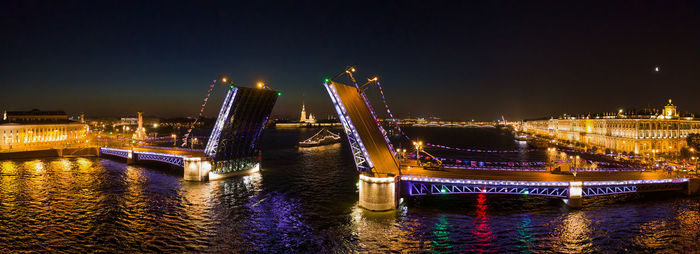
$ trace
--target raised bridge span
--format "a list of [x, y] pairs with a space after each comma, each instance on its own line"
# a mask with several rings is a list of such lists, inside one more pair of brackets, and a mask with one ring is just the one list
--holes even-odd
[[[537, 172], [496, 170], [479, 170], [455, 169], [427, 170], [417, 165], [417, 161], [407, 161], [400, 163], [388, 138], [385, 131], [378, 122], [376, 115], [363, 90], [356, 84], [352, 86], [327, 79], [323, 84], [329, 94], [349, 141], [357, 169], [360, 174], [359, 181], [359, 205], [365, 209], [379, 211], [396, 209], [402, 196], [410, 196], [458, 194], [500, 194], [545, 196], [563, 199], [567, 205], [577, 208], [582, 206], [584, 198], [603, 195], [661, 191], [682, 191], [692, 195], [700, 192], [700, 181], [696, 179], [673, 177], [662, 172], [579, 172], [577, 176]], [[353, 80], [352, 73], [346, 71]]]
[[205, 149], [200, 150], [179, 148], [165, 148], [161, 149], [141, 147], [100, 147], [100, 156], [108, 156], [124, 158], [129, 164], [141, 161], [151, 161], [160, 162], [184, 168], [184, 180], [197, 181], [215, 180], [238, 175], [245, 174], [259, 170], [260, 164], [260, 136], [279, 94], [278, 92], [265, 87], [251, 88], [230, 85]]

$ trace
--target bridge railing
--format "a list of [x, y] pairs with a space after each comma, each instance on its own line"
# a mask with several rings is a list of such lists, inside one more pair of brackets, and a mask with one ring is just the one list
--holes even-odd
[[145, 160], [162, 162], [182, 167], [184, 167], [184, 159], [190, 157], [187, 155], [183, 155], [163, 153], [151, 152], [126, 149], [111, 148], [101, 147], [99, 153], [128, 159], [141, 160]]
[[567, 198], [569, 194], [569, 187], [553, 186], [512, 186], [465, 184], [446, 184], [424, 183], [417, 183], [409, 182], [409, 195], [412, 196], [432, 194], [475, 194], [486, 193], [509, 194], [528, 195], [545, 196]]
[[556, 181], [521, 181], [499, 180], [484, 180], [440, 178], [422, 176], [404, 175], [400, 179], [406, 183], [409, 196], [441, 194], [476, 194], [483, 193], [512, 194], [533, 195], [566, 198], [569, 197], [572, 184], [577, 183], [582, 197], [656, 191], [661, 191], [682, 190], [690, 179], [686, 178], [658, 179], [638, 180], [604, 181], [588, 181], [578, 182]]
[[105, 154], [115, 156], [124, 158], [128, 158], [129, 150], [112, 148], [101, 147], [99, 150], [101, 154]]
[[569, 194], [569, 182], [520, 181], [498, 180], [451, 179], [449, 178], [439, 178], [419, 176], [405, 175], [400, 178], [407, 183], [409, 196], [436, 194], [464, 194], [469, 193], [473, 194], [486, 193], [511, 194], [545, 196], [567, 198]]

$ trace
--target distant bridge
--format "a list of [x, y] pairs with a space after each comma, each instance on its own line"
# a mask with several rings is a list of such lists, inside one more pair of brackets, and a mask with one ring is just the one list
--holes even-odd
[[332, 80], [326, 80], [323, 84], [329, 94], [349, 141], [357, 169], [360, 174], [359, 195], [359, 206], [371, 210], [387, 210], [396, 209], [401, 196], [443, 195], [448, 194], [497, 194], [530, 195], [562, 198], [570, 207], [582, 207], [582, 198], [604, 195], [661, 191], [685, 191], [689, 194], [700, 192], [700, 179], [678, 178], [671, 178], [660, 172], [630, 172], [610, 173], [592, 172], [578, 173], [578, 178], [571, 175], [558, 175], [547, 172], [454, 169], [424, 170], [415, 160], [402, 162], [397, 159], [394, 149], [364, 93], [363, 87], [357, 85], [351, 71], [346, 70], [355, 86], [343, 84]]
[[267, 88], [254, 88], [240, 87], [231, 85], [225, 98], [205, 149], [201, 150], [176, 148], [159, 149], [150, 147], [103, 147], [99, 149], [101, 156], [107, 155], [126, 159], [128, 164], [140, 161], [151, 161], [164, 163], [184, 168], [184, 180], [200, 181], [213, 180], [258, 171], [260, 164], [259, 150], [260, 136], [278, 96], [278, 92]]

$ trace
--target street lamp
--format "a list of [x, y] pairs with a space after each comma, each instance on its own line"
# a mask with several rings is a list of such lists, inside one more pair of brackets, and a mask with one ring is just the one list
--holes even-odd
[[176, 135], [177, 134], [171, 134], [171, 136], [173, 139], [173, 144], [174, 148], [176, 145], [176, 140], [177, 142]]
[[416, 158], [418, 163], [420, 164], [420, 154], [419, 154], [421, 150], [422, 146], [422, 141], [418, 141], [420, 142], [413, 142], [413, 143], [416, 148]]
[[[396, 152], [398, 159], [398, 165], [400, 169], [401, 167], [401, 158], [403, 157], [402, 150], [403, 149], [398, 148], [397, 150], [396, 148]], [[405, 152], [405, 149], [404, 150]]]

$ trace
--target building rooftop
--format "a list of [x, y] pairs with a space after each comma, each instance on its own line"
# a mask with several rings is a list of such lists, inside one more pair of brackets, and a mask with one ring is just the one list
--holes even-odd
[[36, 109], [26, 111], [4, 111], [0, 120], [0, 124], [56, 124], [75, 123], [68, 119], [68, 115], [63, 111], [43, 111]]
[[641, 108], [629, 108], [626, 110], [620, 109], [616, 112], [589, 113], [587, 114], [563, 114], [559, 116], [527, 119], [523, 121], [531, 121], [555, 119], [671, 119], [694, 120], [698, 119], [695, 114], [687, 112], [677, 112], [675, 104], [674, 106], [669, 98], [668, 104], [662, 108], [655, 108], [651, 107]]
[[8, 117], [15, 116], [67, 116], [67, 114], [63, 111], [42, 111], [37, 109], [33, 109], [29, 111], [5, 111], [5, 113]]

